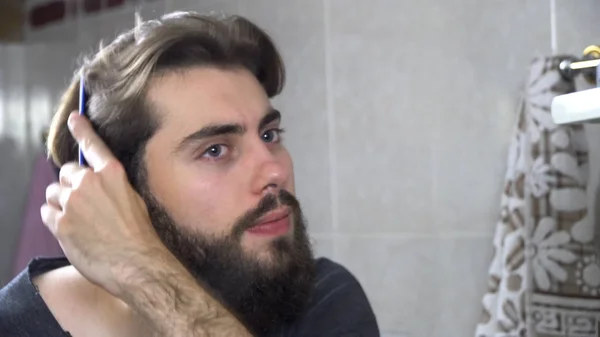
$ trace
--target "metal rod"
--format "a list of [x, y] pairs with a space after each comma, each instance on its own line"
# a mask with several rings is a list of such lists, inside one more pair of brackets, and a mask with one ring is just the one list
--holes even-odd
[[600, 59], [595, 59], [591, 60], [579, 61], [570, 63], [570, 66], [571, 70], [579, 70], [597, 67], [600, 63]]
[[596, 84], [596, 77], [597, 69], [600, 64], [600, 46], [596, 45], [590, 45], [584, 49], [582, 58], [570, 57], [566, 58], [560, 62], [559, 67], [560, 72], [565, 79], [570, 80], [574, 80], [574, 78], [581, 74], [586, 81], [592, 84]]

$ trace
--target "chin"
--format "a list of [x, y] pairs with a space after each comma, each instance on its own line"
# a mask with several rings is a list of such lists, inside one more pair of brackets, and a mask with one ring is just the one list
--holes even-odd
[[291, 258], [290, 253], [288, 248], [294, 245], [292, 237], [287, 236], [280, 237], [258, 245], [252, 245], [244, 246], [245, 253], [255, 259], [262, 266], [266, 268], [272, 269], [274, 268], [279, 269], [289, 263]]

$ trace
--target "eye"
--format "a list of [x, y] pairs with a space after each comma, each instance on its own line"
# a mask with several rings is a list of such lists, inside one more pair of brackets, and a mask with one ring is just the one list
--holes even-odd
[[262, 138], [264, 142], [269, 143], [276, 143], [281, 141], [281, 135], [284, 131], [284, 130], [280, 128], [276, 128], [274, 129], [270, 129], [263, 133]]
[[214, 159], [218, 159], [223, 156], [227, 154], [229, 149], [228, 149], [226, 145], [222, 144], [214, 144], [209, 147], [200, 157]]

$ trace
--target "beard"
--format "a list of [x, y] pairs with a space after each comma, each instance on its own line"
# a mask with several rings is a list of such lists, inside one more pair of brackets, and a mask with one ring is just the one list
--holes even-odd
[[[276, 195], [268, 194], [259, 203], [257, 207], [247, 212], [236, 220], [230, 233], [223, 237], [207, 236], [178, 225], [153, 195], [146, 190], [140, 194], [146, 203], [153, 226], [164, 244], [172, 253], [196, 279], [199, 283], [236, 316], [248, 329], [257, 334], [267, 333], [277, 325], [293, 321], [304, 311], [312, 292], [314, 276], [314, 259], [307, 233], [306, 225], [297, 199], [289, 192], [282, 190]], [[256, 254], [245, 253], [241, 244], [241, 237], [245, 231], [255, 225], [260, 217], [280, 206], [287, 206], [291, 208], [290, 216], [293, 232], [291, 236], [283, 236], [271, 242], [268, 248], [269, 258], [261, 260]]]

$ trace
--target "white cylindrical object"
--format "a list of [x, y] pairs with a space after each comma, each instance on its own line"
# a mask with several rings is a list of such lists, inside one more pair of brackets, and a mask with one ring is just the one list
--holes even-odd
[[551, 112], [554, 123], [559, 124], [584, 123], [597, 123], [600, 119], [600, 88], [595, 88], [578, 92], [558, 96], [554, 97], [551, 106]]

